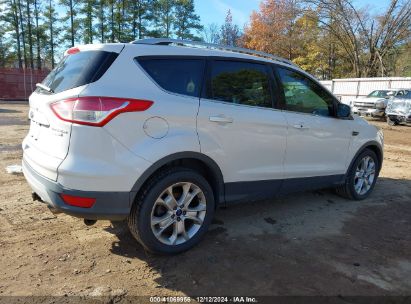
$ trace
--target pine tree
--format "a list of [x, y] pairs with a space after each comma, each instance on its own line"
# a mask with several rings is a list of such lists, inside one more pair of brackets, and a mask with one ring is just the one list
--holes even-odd
[[132, 32], [133, 40], [138, 39], [142, 39], [146, 35], [149, 22], [153, 19], [152, 9], [152, 5], [153, 1], [149, 0], [134, 0], [131, 7], [132, 11]]
[[47, 32], [47, 36], [43, 38], [45, 38], [45, 50], [46, 56], [50, 62], [51, 68], [55, 68], [55, 49], [57, 45], [58, 37], [57, 33], [60, 31], [57, 25], [57, 18], [58, 16], [55, 9], [53, 1], [49, 0], [47, 4], [43, 15], [44, 19], [42, 26]]
[[37, 69], [41, 70], [41, 41], [40, 37], [41, 35], [41, 31], [42, 31], [39, 24], [40, 14], [40, 0], [34, 0], [34, 8], [35, 26], [36, 46], [36, 53]]
[[220, 33], [221, 40], [220, 43], [224, 45], [231, 46], [237, 46], [240, 36], [240, 32], [239, 27], [235, 24], [233, 24], [232, 13], [231, 15], [231, 10], [228, 10], [225, 20], [225, 23], [221, 26]]
[[107, 38], [106, 37], [108, 31], [106, 23], [107, 22], [106, 7], [109, 4], [107, 0], [98, 0], [96, 4], [96, 14], [98, 22], [98, 35], [101, 43], [102, 43], [106, 42]]
[[175, 20], [174, 14], [175, 4], [176, 6], [175, 0], [156, 0], [153, 5], [153, 14], [154, 18], [155, 30], [151, 32], [151, 36], [157, 37], [170, 38], [173, 33], [172, 27]]
[[176, 36], [181, 39], [200, 39], [191, 33], [193, 29], [199, 31], [203, 28], [200, 22], [200, 17], [195, 13], [194, 0], [176, 0], [175, 9], [175, 18], [174, 27], [176, 32]]
[[26, 10], [27, 26], [28, 30], [27, 35], [28, 35], [29, 53], [29, 57], [30, 65], [31, 69], [34, 69], [34, 64], [33, 45], [32, 27], [31, 8], [31, 0], [26, 0]]
[[95, 35], [95, 30], [93, 26], [94, 19], [95, 17], [95, 13], [94, 9], [96, 5], [96, 0], [85, 0], [83, 1], [83, 5], [79, 10], [79, 12], [84, 16], [81, 20], [82, 37], [85, 44], [91, 44], [93, 43], [93, 39]]
[[63, 33], [62, 42], [70, 42], [66, 45], [71, 47], [75, 45], [75, 38], [78, 33], [79, 27], [79, 21], [77, 17], [79, 13], [79, 9], [80, 1], [78, 0], [59, 0], [60, 7], [63, 7], [66, 12], [61, 21], [65, 23], [69, 21], [69, 25]]

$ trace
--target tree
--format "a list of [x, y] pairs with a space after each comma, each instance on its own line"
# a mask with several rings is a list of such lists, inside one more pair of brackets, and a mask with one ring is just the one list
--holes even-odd
[[25, 36], [26, 34], [24, 30], [24, 25], [25, 23], [23, 19], [23, 14], [22, 9], [21, 0], [17, 0], [17, 7], [19, 16], [19, 20], [21, 33], [21, 40], [23, 48], [24, 66], [26, 69], [27, 67], [27, 56], [26, 49]]
[[94, 12], [97, 0], [84, 0], [82, 6], [79, 10], [80, 14], [84, 16], [81, 20], [82, 37], [85, 44], [91, 44], [93, 43], [93, 39], [96, 33], [95, 29], [93, 25], [94, 20], [95, 16], [95, 12]]
[[295, 58], [297, 54], [298, 44], [296, 25], [296, 21], [301, 15], [299, 7], [296, 0], [265, 0], [260, 3], [260, 8], [259, 12], [253, 12], [250, 19], [250, 25], [245, 27], [244, 34], [242, 41], [243, 45], [247, 47], [285, 57], [291, 60]]
[[225, 22], [221, 27], [220, 32], [220, 43], [224, 45], [231, 46], [237, 46], [239, 42], [240, 35], [240, 31], [238, 25], [233, 24], [232, 13], [231, 15], [231, 10], [228, 10], [226, 15]]
[[18, 11], [18, 8], [16, 0], [11, 0], [5, 3], [10, 6], [10, 10], [6, 16], [8, 19], [9, 23], [12, 27], [14, 31], [14, 37], [16, 41], [17, 55], [18, 64], [19, 68], [23, 68], [22, 60], [21, 47], [20, 26], [20, 19]]
[[366, 10], [356, 8], [351, 0], [308, 0], [321, 14], [319, 21], [338, 41], [338, 46], [344, 50], [354, 72], [353, 76], [359, 77], [366, 76], [382, 76], [387, 75], [386, 61], [389, 55], [400, 44], [406, 41], [410, 37], [411, 17], [411, 1], [407, 0], [391, 0], [390, 4], [386, 11], [382, 14], [373, 18], [369, 16]]
[[79, 12], [78, 9], [79, 4], [80, 0], [59, 0], [59, 4], [64, 8], [65, 8], [66, 14], [63, 16], [62, 21], [64, 23], [68, 21], [70, 26], [64, 31], [62, 39], [64, 41], [69, 41], [69, 42], [68, 46], [73, 47], [75, 43], [75, 37], [77, 32], [78, 34], [79, 26], [79, 20], [76, 18]]
[[39, 25], [39, 18], [40, 20], [39, 14], [39, 10], [40, 0], [34, 0], [34, 6], [35, 26], [36, 46], [36, 53], [37, 69], [41, 70], [41, 41], [40, 37], [42, 33], [41, 34], [41, 29]]
[[33, 44], [32, 27], [31, 8], [31, 0], [26, 0], [26, 4], [27, 24], [28, 30], [27, 35], [28, 33], [29, 52], [29, 57], [30, 65], [31, 69], [34, 69], [34, 61]]
[[220, 33], [218, 25], [215, 23], [211, 23], [203, 27], [202, 34], [202, 38], [204, 42], [215, 44], [219, 44], [220, 40]]
[[192, 30], [200, 31], [202, 29], [202, 25], [200, 23], [200, 18], [195, 12], [194, 4], [194, 0], [176, 0], [175, 7], [175, 18], [174, 27], [176, 32], [176, 36], [181, 39], [199, 39], [194, 35], [192, 34]]
[[48, 57], [51, 67], [54, 68], [55, 64], [55, 49], [57, 45], [58, 31], [57, 22], [57, 18], [58, 16], [55, 10], [52, 0], [49, 0], [46, 10], [44, 12], [44, 22], [43, 26], [48, 32], [48, 36], [46, 36], [47, 44], [45, 48], [46, 57]]
[[153, 15], [155, 27], [155, 30], [150, 33], [155, 37], [160, 37], [169, 38], [173, 35], [172, 27], [175, 20], [174, 13], [175, 4], [175, 0], [155, 0], [153, 4]]
[[136, 0], [131, 2], [133, 3], [132, 10], [132, 30], [133, 40], [138, 39], [142, 39], [146, 35], [149, 22], [153, 21], [152, 6], [152, 1], [148, 0]]

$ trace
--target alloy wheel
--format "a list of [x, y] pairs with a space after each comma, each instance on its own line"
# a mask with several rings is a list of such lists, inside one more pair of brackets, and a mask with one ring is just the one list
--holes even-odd
[[198, 186], [193, 183], [187, 182], [181, 182], [172, 185], [165, 189], [156, 200], [152, 209], [151, 216], [151, 228], [154, 235], [159, 241], [167, 245], [179, 245], [184, 243], [191, 239], [200, 229], [204, 221], [206, 214], [206, 208], [207, 204], [204, 193]]
[[354, 188], [357, 194], [361, 195], [365, 195], [371, 188], [375, 179], [376, 167], [375, 161], [369, 156], [364, 156], [366, 157], [362, 158], [356, 169], [354, 181]]

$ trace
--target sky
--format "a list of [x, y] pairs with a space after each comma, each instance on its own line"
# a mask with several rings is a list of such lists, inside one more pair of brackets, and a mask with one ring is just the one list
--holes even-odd
[[[195, 0], [195, 5], [197, 14], [200, 15], [202, 24], [216, 23], [220, 25], [223, 23], [228, 9], [231, 9], [233, 20], [240, 28], [249, 21], [249, 17], [254, 9], [258, 11], [260, 0]], [[355, 3], [360, 7], [368, 6], [372, 12], [378, 13], [378, 11], [385, 8], [389, 4], [389, 0], [355, 0]]]

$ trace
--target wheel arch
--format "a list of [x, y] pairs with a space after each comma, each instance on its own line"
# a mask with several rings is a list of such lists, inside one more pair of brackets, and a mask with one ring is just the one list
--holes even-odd
[[346, 175], [350, 171], [354, 163], [357, 158], [364, 150], [368, 149], [374, 152], [377, 156], [379, 164], [378, 170], [378, 174], [379, 173], [382, 167], [383, 159], [383, 150], [380, 144], [376, 141], [371, 141], [362, 145], [358, 150], [352, 159], [350, 164], [347, 170]]
[[133, 195], [131, 202], [133, 202], [136, 196], [150, 178], [155, 174], [167, 168], [175, 166], [179, 166], [195, 170], [202, 174], [210, 184], [213, 190], [214, 197], [216, 202], [216, 206], [225, 202], [224, 195], [224, 179], [220, 168], [211, 158], [201, 153], [187, 151], [189, 152], [180, 152], [169, 155], [157, 161], [146, 170], [137, 180], [133, 186], [131, 192]]

